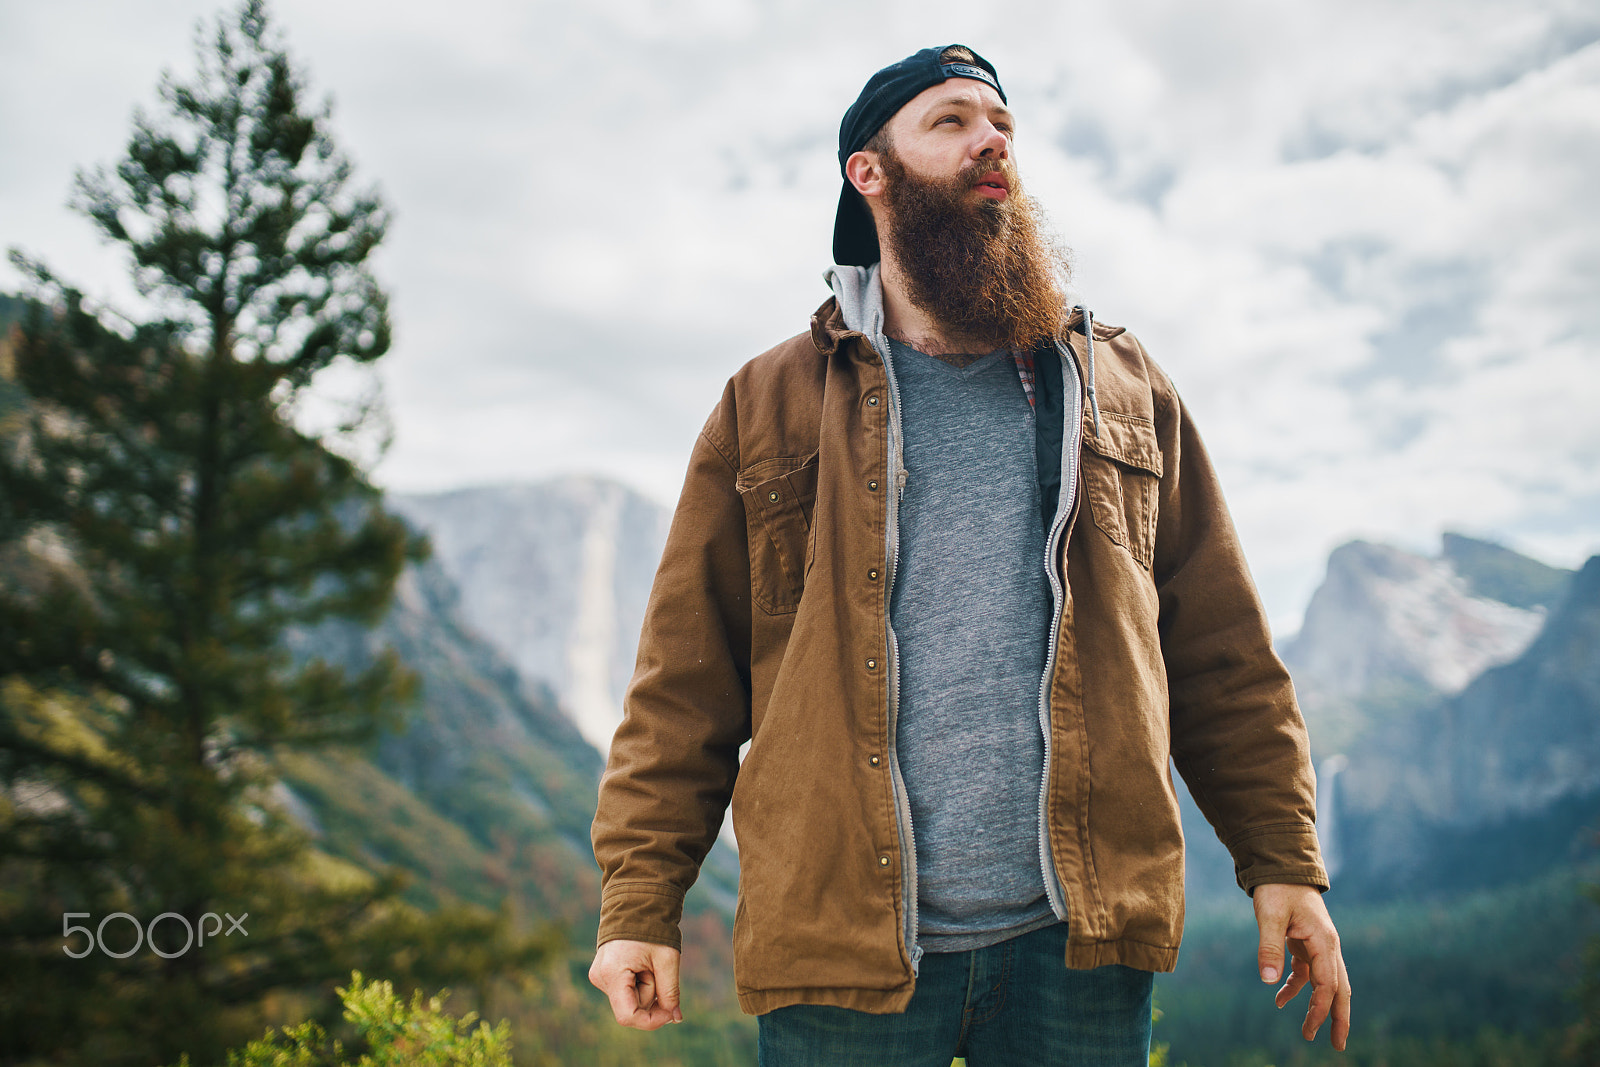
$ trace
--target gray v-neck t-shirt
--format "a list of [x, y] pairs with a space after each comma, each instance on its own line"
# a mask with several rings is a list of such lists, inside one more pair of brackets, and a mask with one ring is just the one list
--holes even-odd
[[911, 810], [918, 874], [919, 942], [926, 951], [962, 951], [982, 947], [1055, 921], [1045, 892], [1040, 826], [1044, 757], [1040, 702], [1053, 602], [1045, 567], [1045, 538], [1040, 513], [1034, 417], [1009, 352], [994, 352], [961, 368], [890, 340], [901, 409], [903, 461], [909, 475], [899, 507], [900, 549], [890, 611], [897, 642], [900, 678], [897, 752]]

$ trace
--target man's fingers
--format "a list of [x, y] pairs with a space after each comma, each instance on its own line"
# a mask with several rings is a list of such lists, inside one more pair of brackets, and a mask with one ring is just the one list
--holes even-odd
[[1331, 930], [1318, 932], [1296, 946], [1297, 964], [1299, 957], [1308, 958], [1311, 977], [1312, 993], [1305, 1022], [1302, 1029], [1303, 1035], [1308, 1041], [1314, 1039], [1318, 1030], [1329, 1015], [1344, 984], [1342, 959], [1336, 939]]
[[654, 1030], [674, 1020], [674, 1011], [665, 1009], [659, 1002], [656, 979], [650, 971], [633, 972], [623, 971], [606, 990], [616, 1021], [623, 1026], [643, 1030]]
[[1335, 996], [1332, 1010], [1333, 1022], [1331, 1034], [1332, 1047], [1340, 1052], [1345, 1050], [1350, 1029], [1350, 1020], [1352, 992], [1347, 970], [1343, 967], [1341, 958], [1341, 981], [1339, 989]]
[[657, 954], [654, 960], [658, 1002], [660, 1008], [668, 1014], [673, 1022], [682, 1022], [679, 981], [680, 956], [675, 950]]
[[1284, 952], [1283, 947], [1287, 935], [1288, 917], [1287, 912], [1271, 905], [1259, 906], [1257, 918], [1260, 934], [1258, 953], [1258, 965], [1261, 981], [1266, 984], [1278, 981], [1283, 971]]
[[655, 1006], [657, 1001], [657, 992], [655, 976], [650, 969], [635, 973], [633, 981], [639, 1008], [647, 1010]]
[[631, 972], [623, 972], [619, 974], [608, 976], [600, 987], [607, 996], [617, 1022], [626, 1026], [631, 1025], [640, 1008], [637, 991]]
[[1318, 931], [1304, 943], [1310, 958], [1313, 984], [1319, 988], [1326, 987], [1330, 994], [1341, 986], [1342, 956], [1336, 935], [1331, 928], [1324, 931]]
[[1287, 884], [1267, 884], [1256, 887], [1253, 898], [1260, 935], [1258, 964], [1263, 981], [1272, 981], [1283, 969], [1285, 940], [1294, 965], [1275, 995], [1275, 1004], [1281, 1009], [1309, 984], [1312, 988], [1301, 1033], [1308, 1041], [1314, 1039], [1322, 1024], [1332, 1016], [1331, 1040], [1335, 1049], [1344, 1050], [1350, 1029], [1350, 982], [1335, 927], [1316, 887]]
[[1302, 1035], [1308, 1041], [1313, 1041], [1319, 1028], [1330, 1012], [1334, 999], [1334, 987], [1319, 984], [1313, 976], [1311, 995], [1306, 1016], [1302, 1026]]
[[682, 1018], [678, 1000], [679, 955], [677, 949], [640, 942], [612, 941], [602, 945], [590, 970], [590, 981], [607, 996], [617, 1022], [623, 1026], [644, 1030], [653, 1030]]
[[1303, 961], [1296, 959], [1293, 963], [1290, 975], [1275, 995], [1275, 1006], [1280, 1009], [1292, 1000], [1310, 979], [1310, 969]]

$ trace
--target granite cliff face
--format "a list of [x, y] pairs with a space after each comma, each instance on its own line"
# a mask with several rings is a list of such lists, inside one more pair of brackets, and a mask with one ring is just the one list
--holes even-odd
[[[1280, 649], [1312, 731], [1313, 749], [1324, 759], [1350, 746], [1373, 725], [1443, 695], [1457, 693], [1484, 670], [1516, 659], [1536, 636], [1566, 574], [1494, 545], [1447, 534], [1441, 556], [1430, 558], [1385, 545], [1356, 541], [1339, 547], [1330, 555], [1326, 579], [1309, 601], [1302, 630]], [[1534, 577], [1526, 582], [1486, 580], [1485, 575], [1514, 570], [1513, 560]]]
[[1441, 886], [1466, 887], [1520, 879], [1543, 868], [1592, 851], [1600, 824], [1600, 557], [1594, 557], [1574, 578], [1565, 599], [1551, 614], [1535, 641], [1515, 661], [1487, 670], [1459, 692], [1413, 713], [1379, 725], [1351, 749], [1337, 804], [1346, 882], [1352, 892], [1377, 897], [1408, 888], [1422, 893]]
[[621, 697], [632, 671], [646, 601], [663, 546], [669, 515], [665, 509], [620, 484], [600, 479], [572, 477], [531, 485], [467, 489], [437, 494], [391, 496], [392, 506], [431, 537], [436, 559], [460, 591], [460, 613], [468, 625], [508, 658], [523, 677], [545, 682], [586, 739], [603, 753], [621, 716]]
[[[295, 645], [356, 667], [383, 649], [393, 649], [418, 676], [419, 691], [402, 727], [361, 753], [323, 753], [286, 759], [279, 799], [328, 853], [360, 866], [398, 866], [414, 875], [412, 894], [420, 903], [460, 899], [494, 907], [508, 902], [520, 914], [591, 928], [598, 913], [599, 876], [588, 841], [603, 757], [570, 720], [547, 683], [526, 677], [465, 618], [459, 591], [437, 558], [403, 573], [389, 614], [375, 630], [339, 623], [295, 636]], [[717, 913], [721, 922], [732, 917], [738, 862], [728, 847], [714, 848], [686, 905], [691, 914]]]
[[561, 711], [548, 687], [525, 681], [503, 655], [476, 636], [458, 612], [458, 593], [439, 564], [431, 561], [403, 573], [390, 611], [378, 627], [367, 631], [354, 624], [329, 624], [296, 636], [295, 644], [355, 667], [385, 648], [394, 650], [419, 679], [419, 690], [402, 726], [361, 753], [320, 752], [286, 759], [284, 798], [326, 851], [362, 866], [391, 864], [412, 872], [418, 901], [461, 899], [495, 907], [505, 898], [527, 914], [581, 922], [597, 901], [598, 880], [587, 839], [602, 758]]
[[[1318, 775], [1319, 832], [1334, 885], [1343, 893], [1373, 899], [1441, 892], [1530, 875], [1583, 849], [1583, 827], [1600, 823], [1600, 560], [1593, 560], [1578, 577], [1485, 541], [1447, 534], [1436, 558], [1358, 540], [1331, 553], [1326, 579], [1309, 603], [1302, 631], [1281, 648], [1308, 723]], [[1185, 797], [1191, 896], [1202, 898], [1232, 891], [1231, 862]]]

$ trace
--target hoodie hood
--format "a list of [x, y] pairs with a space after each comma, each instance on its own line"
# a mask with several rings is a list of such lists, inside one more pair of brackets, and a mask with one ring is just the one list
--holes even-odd
[[865, 334], [882, 352], [887, 350], [886, 343], [880, 346], [883, 320], [883, 298], [878, 262], [868, 266], [846, 265], [834, 265], [824, 272], [824, 279], [836, 297], [846, 328]]
[[[834, 294], [846, 327], [866, 336], [887, 362], [889, 349], [883, 326], [884, 321], [883, 298], [879, 262], [867, 266], [834, 264], [824, 274], [824, 279]], [[1094, 437], [1100, 437], [1100, 418], [1095, 383], [1093, 314], [1083, 303], [1073, 304], [1067, 324], [1069, 333], [1075, 326], [1085, 335], [1084, 384], [1092, 416]], [[1070, 349], [1058, 337], [1056, 344], [1063, 357], [1074, 358]], [[1122, 332], [1119, 328], [1108, 335]]]

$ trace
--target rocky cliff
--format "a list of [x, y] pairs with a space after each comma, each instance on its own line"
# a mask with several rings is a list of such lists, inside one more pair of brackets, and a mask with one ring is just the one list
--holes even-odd
[[[1444, 891], [1525, 875], [1581, 848], [1582, 826], [1596, 819], [1600, 774], [1600, 705], [1591, 673], [1600, 661], [1600, 628], [1587, 621], [1600, 607], [1594, 560], [1579, 578], [1485, 541], [1447, 533], [1435, 558], [1358, 540], [1331, 553], [1326, 578], [1309, 603], [1302, 631], [1281, 648], [1308, 722], [1318, 774], [1319, 832], [1330, 871], [1340, 892], [1372, 898]], [[1233, 892], [1231, 862], [1191, 803], [1184, 797], [1191, 897], [1200, 902]]]
[[1455, 693], [1488, 668], [1511, 661], [1532, 642], [1568, 574], [1489, 543], [1447, 533], [1441, 555], [1430, 558], [1389, 546], [1357, 541], [1338, 547], [1329, 557], [1326, 578], [1309, 603], [1301, 631], [1280, 649], [1311, 727], [1314, 750], [1324, 759], [1355, 743], [1370, 726], [1441, 696]]
[[1403, 718], [1380, 724], [1351, 750], [1338, 801], [1346, 881], [1351, 891], [1370, 896], [1517, 880], [1591, 849], [1600, 826], [1600, 557], [1591, 558], [1531, 645], [1515, 661], [1487, 670], [1460, 691]]
[[436, 494], [392, 496], [393, 507], [430, 535], [438, 562], [460, 591], [460, 612], [467, 625], [498, 649], [524, 678], [545, 682], [584, 737], [603, 753], [620, 718], [621, 696], [631, 674], [646, 601], [663, 545], [669, 516], [665, 509], [618, 483], [596, 478], [572, 477], [532, 485], [476, 488]]
[[[588, 838], [603, 757], [562, 710], [548, 684], [526, 677], [466, 619], [460, 594], [440, 561], [434, 560], [403, 574], [394, 605], [381, 625], [369, 632], [352, 625], [329, 625], [297, 638], [298, 645], [355, 666], [381, 649], [392, 648], [419, 677], [419, 693], [402, 726], [364, 752], [287, 759], [282, 799], [327, 852], [362, 866], [398, 866], [415, 876], [414, 897], [419, 903], [455, 899], [511, 908], [522, 914], [591, 930], [597, 916], [599, 879]], [[709, 858], [688, 903], [689, 912], [732, 916], [738, 863], [727, 847], [718, 847]]]

